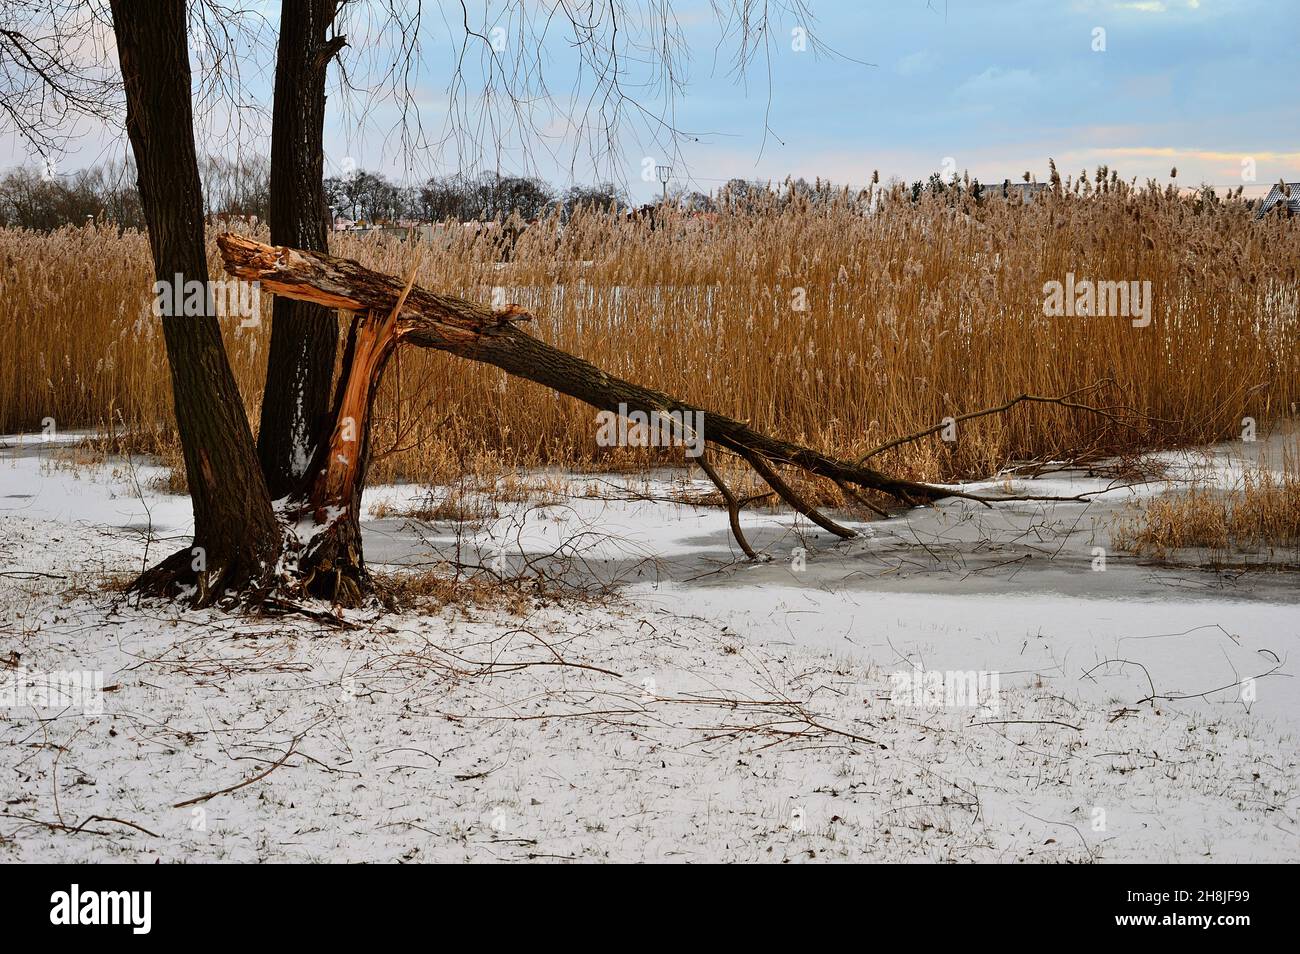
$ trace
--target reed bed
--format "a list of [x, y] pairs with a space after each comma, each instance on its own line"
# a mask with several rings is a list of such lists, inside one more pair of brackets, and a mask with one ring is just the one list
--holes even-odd
[[1116, 522], [1113, 540], [1116, 547], [1164, 562], [1192, 551], [1206, 551], [1198, 559], [1216, 566], [1255, 562], [1300, 565], [1300, 471], [1294, 458], [1289, 458], [1281, 472], [1262, 468], [1248, 470], [1233, 488], [1199, 487], [1158, 497]]
[[[744, 420], [759, 429], [847, 458], [889, 440], [1026, 393], [1050, 396], [1109, 381], [1090, 401], [1126, 407], [1123, 423], [1081, 410], [1038, 404], [963, 423], [952, 442], [930, 437], [881, 454], [874, 463], [920, 480], [985, 475], [1011, 461], [1202, 443], [1240, 435], [1244, 416], [1263, 426], [1294, 413], [1300, 398], [1300, 341], [1297, 311], [1300, 226], [1278, 218], [1256, 223], [1240, 201], [1206, 204], [1168, 189], [1137, 189], [1111, 178], [1100, 192], [1066, 185], [1031, 206], [927, 195], [914, 204], [901, 193], [829, 196], [700, 218], [661, 217], [657, 225], [592, 213], [531, 226], [504, 260], [494, 234], [452, 226], [433, 241], [340, 233], [331, 238], [333, 252], [404, 277], [419, 260], [417, 280], [427, 287], [479, 300], [519, 303], [536, 315], [533, 333], [616, 374]], [[172, 441], [170, 387], [159, 321], [150, 311], [152, 277], [146, 237], [89, 225], [46, 234], [0, 229], [0, 432], [35, 431], [49, 417], [61, 428], [115, 428], [132, 447], [168, 453]], [[551, 465], [582, 468], [682, 462], [681, 452], [633, 452], [597, 447], [594, 410], [543, 388], [446, 355], [407, 349], [390, 366], [379, 396], [374, 479], [448, 480], [459, 474]], [[1043, 285], [1078, 279], [1151, 282], [1152, 322], [1136, 328], [1127, 317], [1045, 317]], [[259, 328], [223, 319], [230, 361], [255, 426], [269, 340], [269, 295]]]

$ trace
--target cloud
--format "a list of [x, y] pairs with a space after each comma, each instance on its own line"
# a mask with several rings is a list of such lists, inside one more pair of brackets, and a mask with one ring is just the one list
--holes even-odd
[[956, 88], [955, 95], [961, 99], [978, 100], [1023, 96], [1035, 90], [1039, 85], [1039, 79], [1028, 69], [1004, 69], [1000, 67], [991, 67], [980, 73], [966, 80]]
[[1125, 2], [1113, 4], [1115, 9], [1124, 10], [1131, 10], [1139, 12], [1152, 13], [1164, 13], [1168, 11], [1168, 7], [1166, 3], [1161, 0], [1134, 0], [1134, 2]]
[[928, 73], [935, 69], [939, 62], [938, 56], [929, 50], [921, 50], [902, 57], [898, 62], [897, 71], [900, 75], [910, 76]]
[[1213, 162], [1218, 161], [1236, 161], [1249, 156], [1262, 161], [1273, 161], [1293, 163], [1300, 163], [1300, 152], [1281, 152], [1269, 150], [1258, 150], [1226, 151], [1171, 147], [1135, 146], [1137, 147], [1110, 147], [1107, 151], [1113, 154], [1124, 156], [1172, 158], [1187, 158]]
[[[1123, 2], [1116, 2], [1111, 4], [1113, 10], [1127, 10], [1142, 13], [1151, 13], [1162, 14], [1170, 11], [1171, 7], [1176, 5], [1169, 0], [1123, 0]], [[1176, 6], [1192, 10], [1198, 10], [1201, 5], [1200, 0], [1181, 0]]]

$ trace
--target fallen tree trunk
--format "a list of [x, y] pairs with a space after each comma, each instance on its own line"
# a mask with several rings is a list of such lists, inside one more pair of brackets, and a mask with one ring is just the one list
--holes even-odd
[[[639, 411], [673, 416], [680, 420], [703, 420], [703, 438], [753, 463], [755, 458], [773, 463], [791, 465], [830, 480], [886, 494], [906, 504], [930, 503], [947, 497], [978, 498], [944, 487], [898, 479], [873, 469], [827, 456], [812, 449], [765, 435], [730, 417], [700, 408], [658, 391], [611, 376], [585, 360], [540, 341], [517, 326], [530, 317], [513, 306], [498, 312], [477, 303], [413, 286], [398, 310], [391, 332], [394, 342], [432, 348], [490, 365], [575, 398], [603, 411]], [[271, 246], [232, 233], [217, 238], [228, 272], [275, 294], [355, 312], [390, 313], [404, 296], [404, 282], [351, 261], [318, 253]], [[812, 508], [787, 500], [811, 517]]]

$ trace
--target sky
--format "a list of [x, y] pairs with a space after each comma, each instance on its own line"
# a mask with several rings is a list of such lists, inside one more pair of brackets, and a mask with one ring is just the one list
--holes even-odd
[[[1168, 180], [1175, 166], [1179, 185], [1212, 184], [1260, 193], [1280, 178], [1300, 181], [1300, 69], [1300, 10], [1295, 0], [807, 0], [813, 19], [789, 14], [771, 24], [759, 54], [740, 77], [732, 67], [736, 41], [705, 0], [673, 4], [684, 49], [683, 86], [667, 107], [641, 48], [625, 48], [620, 63], [631, 121], [614, 127], [611, 149], [592, 150], [592, 136], [574, 133], [575, 104], [599, 89], [554, 21], [541, 44], [533, 43], [549, 3], [533, 0], [473, 4], [471, 26], [500, 51], [472, 39], [459, 88], [450, 84], [465, 34], [459, 3], [426, 3], [416, 29], [421, 53], [410, 74], [411, 102], [425, 135], [413, 142], [398, 133], [402, 115], [381, 79], [401, 30], [363, 14], [346, 24], [351, 46], [343, 54], [352, 74], [377, 92], [345, 96], [333, 85], [326, 125], [327, 172], [366, 168], [409, 182], [471, 168], [538, 174], [559, 185], [612, 177], [642, 200], [659, 191], [653, 166], [672, 165], [672, 185], [707, 192], [733, 177], [779, 181], [790, 175], [862, 186], [877, 169], [882, 180], [967, 172], [985, 182], [1047, 176], [1050, 156], [1064, 175], [1105, 163], [1126, 178]], [[500, 100], [476, 97], [493, 63], [515, 70], [523, 63], [541, 67], [549, 88], [526, 85], [529, 136], [519, 136], [515, 113]], [[212, 101], [200, 144], [201, 152], [268, 151], [260, 120], [243, 121], [236, 136], [226, 119], [258, 112]], [[61, 172], [124, 152], [120, 129], [89, 128], [56, 163]], [[271, 43], [264, 43], [242, 72], [242, 97], [263, 111], [271, 102]], [[34, 159], [25, 146], [7, 131], [0, 135], [0, 166]], [[630, 0], [619, 36], [655, 41], [657, 34], [639, 32], [635, 15], [649, 0]], [[458, 148], [445, 137], [450, 104], [460, 103], [460, 128], [478, 132]], [[673, 140], [637, 116], [668, 117], [681, 135]], [[260, 5], [272, 40], [279, 4]]]

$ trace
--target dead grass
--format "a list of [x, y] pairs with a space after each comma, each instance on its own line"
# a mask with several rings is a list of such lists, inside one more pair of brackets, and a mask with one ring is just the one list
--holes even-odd
[[1209, 550], [1212, 563], [1238, 562], [1242, 555], [1293, 560], [1300, 556], [1300, 472], [1290, 460], [1280, 473], [1263, 467], [1247, 471], [1236, 486], [1229, 489], [1201, 487], [1163, 495], [1140, 508], [1137, 514], [1119, 520], [1112, 539], [1117, 547], [1161, 561], [1169, 560], [1181, 550]]
[[394, 605], [408, 610], [431, 611], [450, 606], [466, 613], [472, 610], [504, 610], [515, 616], [524, 616], [538, 605], [539, 597], [518, 586], [503, 586], [499, 580], [487, 574], [464, 575], [443, 568], [409, 572], [383, 574], [378, 580], [379, 591]]
[[370, 514], [377, 519], [396, 517], [430, 523], [440, 522], [461, 524], [477, 527], [501, 516], [491, 499], [477, 494], [469, 494], [458, 487], [454, 487], [446, 493], [435, 490], [428, 491], [422, 500], [408, 506], [402, 506], [383, 500], [377, 502], [370, 507]]
[[[516, 301], [537, 316], [533, 332], [611, 372], [748, 421], [760, 429], [850, 458], [893, 437], [1027, 393], [1053, 396], [1106, 379], [1105, 403], [1129, 406], [1146, 421], [1133, 427], [1062, 407], [1032, 406], [962, 424], [955, 442], [933, 437], [889, 451], [872, 462], [906, 476], [933, 480], [988, 474], [1007, 462], [1207, 442], [1237, 435], [1244, 415], [1264, 424], [1291, 413], [1300, 399], [1296, 277], [1300, 231], [1284, 221], [1254, 222], [1239, 201], [1202, 210], [1168, 190], [1136, 190], [1109, 180], [1106, 193], [1084, 197], [1076, 182], [1034, 207], [949, 207], [927, 196], [919, 205], [893, 201], [871, 216], [847, 197], [821, 206], [780, 207], [658, 227], [595, 216], [577, 217], [561, 234], [552, 223], [528, 229], [508, 263], [464, 230], [454, 230], [418, 270], [420, 284], [474, 299]], [[0, 431], [37, 430], [48, 416], [60, 427], [117, 428], [116, 442], [179, 461], [171, 426], [170, 384], [158, 320], [150, 315], [151, 270], [145, 236], [90, 226], [47, 234], [0, 229], [0, 317], [6, 336], [0, 355]], [[407, 349], [391, 364], [379, 395], [371, 479], [448, 483], [470, 473], [489, 477], [548, 466], [626, 470], [683, 460], [681, 453], [603, 449], [591, 408], [493, 369], [435, 353]], [[1155, 320], [1143, 329], [1120, 317], [1044, 318], [1044, 282], [1064, 280], [1068, 271], [1083, 279], [1152, 282]], [[260, 328], [223, 320], [231, 363], [255, 427], [270, 323], [269, 295]], [[334, 235], [332, 250], [394, 274], [408, 274], [417, 246], [392, 237]]]
[[377, 576], [378, 591], [389, 605], [404, 610], [429, 612], [450, 606], [467, 615], [472, 610], [504, 610], [512, 615], [522, 617], [551, 605], [563, 604], [567, 606], [609, 604], [613, 595], [607, 588], [572, 585], [544, 574], [511, 576], [497, 573], [486, 567], [457, 565], [448, 563], [416, 569], [383, 572]]
[[369, 507], [370, 516], [380, 519], [396, 517], [431, 523], [443, 522], [479, 526], [500, 517], [499, 504], [526, 504], [537, 507], [557, 505], [565, 501], [572, 491], [569, 475], [505, 473], [497, 476], [490, 470], [481, 469], [461, 475], [455, 483], [443, 488], [430, 488], [420, 500], [410, 503], [398, 503], [385, 499], [378, 500]]

